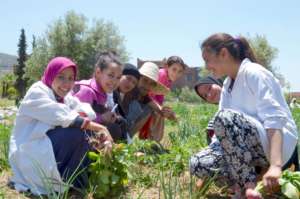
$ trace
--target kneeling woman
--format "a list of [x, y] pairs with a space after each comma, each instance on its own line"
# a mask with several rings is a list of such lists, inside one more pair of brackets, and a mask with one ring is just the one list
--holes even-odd
[[90, 105], [79, 102], [79, 100], [68, 94], [73, 87], [77, 71], [77, 67], [69, 58], [57, 57], [50, 61], [44, 73], [42, 80], [37, 82], [31, 86], [21, 103], [16, 118], [15, 125], [10, 139], [9, 160], [14, 175], [11, 180], [15, 188], [19, 191], [29, 191], [35, 194], [48, 194], [52, 191], [59, 192], [63, 192], [65, 187], [63, 185], [70, 177], [76, 171], [81, 173], [72, 184], [76, 187], [83, 187], [87, 185], [87, 173], [85, 169], [88, 165], [89, 161], [85, 154], [93, 148], [86, 137], [101, 133], [105, 147], [109, 150], [111, 149], [112, 139], [107, 130], [104, 126], [91, 122], [96, 116]]
[[[245, 195], [249, 198], [260, 198], [259, 193], [255, 192], [256, 179], [255, 166], [268, 169], [263, 178], [264, 185], [270, 188], [274, 186], [278, 185], [278, 180], [282, 172], [282, 167], [290, 158], [297, 144], [298, 137], [297, 128], [288, 107], [278, 82], [272, 73], [257, 63], [248, 42], [242, 37], [236, 38], [224, 33], [219, 33], [211, 36], [204, 41], [202, 45], [202, 55], [208, 70], [212, 71], [217, 78], [227, 75], [222, 90], [218, 113], [215, 115], [214, 126], [215, 133], [219, 142], [218, 147], [210, 147], [193, 156], [190, 161], [190, 165], [191, 173], [203, 178], [213, 175], [217, 171], [229, 181], [236, 183], [236, 198], [240, 198], [238, 190], [245, 190]], [[223, 159], [216, 158], [216, 154], [223, 154]]]

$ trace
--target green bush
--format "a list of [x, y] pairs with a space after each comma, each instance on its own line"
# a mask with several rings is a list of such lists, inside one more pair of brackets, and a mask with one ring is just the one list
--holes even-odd
[[177, 103], [178, 101], [181, 102], [196, 103], [200, 103], [204, 101], [196, 94], [194, 90], [187, 88], [189, 87], [185, 87], [181, 89], [176, 89], [169, 93], [166, 97], [166, 101], [172, 102], [176, 101]]
[[8, 98], [11, 99], [15, 99], [17, 96], [17, 91], [14, 87], [10, 87], [7, 92], [8, 94]]
[[11, 126], [8, 126], [0, 124], [0, 159], [0, 172], [9, 168], [8, 156], [9, 146], [9, 141], [11, 129], [12, 129]]
[[89, 171], [91, 174], [89, 180], [90, 186], [93, 191], [94, 189], [94, 194], [93, 194], [95, 198], [109, 198], [119, 196], [122, 192], [128, 183], [127, 169], [128, 169], [126, 162], [125, 163], [127, 154], [124, 144], [119, 144], [114, 147], [111, 155], [110, 156], [106, 154], [102, 153], [89, 152], [88, 155], [89, 158], [92, 162], [89, 167]]

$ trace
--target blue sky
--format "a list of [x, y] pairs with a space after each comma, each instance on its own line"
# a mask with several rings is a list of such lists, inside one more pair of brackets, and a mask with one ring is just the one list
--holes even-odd
[[17, 45], [21, 27], [25, 29], [27, 38], [30, 43], [32, 35], [43, 36], [49, 24], [60, 17], [64, 16], [66, 12], [71, 10], [84, 15], [91, 21], [95, 19], [103, 19], [111, 21], [118, 26], [120, 33], [125, 37], [127, 50], [131, 53], [131, 63], [136, 63], [137, 57], [144, 59], [160, 59], [173, 55], [180, 55], [188, 65], [197, 66], [202, 66], [203, 62], [198, 44], [211, 34], [218, 32], [226, 32], [236, 36], [241, 34], [246, 36], [265, 35], [272, 46], [278, 48], [279, 54], [273, 65], [277, 67], [280, 73], [290, 82], [292, 91], [300, 91], [300, 75], [296, 72], [299, 71], [300, 45], [300, 0], [281, 1], [277, 0], [253, 0], [249, 1], [235, 0], [205, 0], [187, 0], [183, 1], [171, 0], [131, 0], [123, 1], [111, 0], [107, 1], [99, 0], [50, 0], [46, 1], [30, 0], [25, 1], [9, 0], [2, 0], [0, 6], [0, 22], [2, 29], [0, 33], [1, 42], [0, 52], [17, 55]]

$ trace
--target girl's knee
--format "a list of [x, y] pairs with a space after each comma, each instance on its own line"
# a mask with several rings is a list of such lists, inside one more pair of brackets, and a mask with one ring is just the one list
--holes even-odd
[[229, 109], [223, 109], [219, 111], [218, 111], [215, 117], [215, 122], [218, 121], [233, 121], [233, 119], [237, 117], [241, 117], [242, 115], [242, 114], [236, 111]]
[[207, 173], [206, 171], [208, 170], [207, 166], [208, 165], [203, 162], [205, 160], [200, 158], [196, 155], [195, 155], [191, 156], [191, 157], [189, 161], [189, 166], [191, 176], [192, 175], [196, 175], [198, 177], [202, 177], [206, 175]]
[[210, 176], [210, 172], [209, 172], [208, 168], [203, 167], [203, 165], [199, 162], [195, 161], [195, 159], [191, 158], [190, 161], [189, 165], [190, 173], [190, 174], [195, 176], [199, 178], [205, 178], [209, 176]]
[[198, 162], [197, 163], [196, 158], [194, 155], [190, 157], [189, 164], [189, 169], [191, 174], [194, 175], [195, 173], [195, 169], [196, 171], [195, 167], [196, 169]]
[[233, 110], [229, 109], [222, 109], [224, 110], [220, 110], [216, 115], [213, 124], [215, 133], [219, 140], [220, 140], [229, 136], [232, 136], [231, 130], [232, 132], [237, 124], [237, 121], [241, 121], [238, 119], [242, 117], [242, 114]]
[[80, 143], [85, 142], [86, 138], [86, 137], [85, 133], [86, 134], [83, 130], [76, 128], [70, 128], [72, 129], [70, 135], [69, 133], [70, 138], [72, 141], [72, 142], [76, 143]]

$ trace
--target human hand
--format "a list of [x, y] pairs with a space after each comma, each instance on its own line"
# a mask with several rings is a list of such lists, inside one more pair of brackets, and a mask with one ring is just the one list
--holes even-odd
[[107, 140], [103, 143], [104, 145], [103, 150], [104, 154], [109, 155], [110, 157], [112, 150], [113, 145], [112, 141]]
[[105, 113], [101, 115], [101, 120], [102, 118], [103, 123], [113, 123], [115, 122], [117, 117], [116, 113], [115, 113], [108, 111], [106, 112]]
[[256, 186], [256, 183], [252, 182], [249, 182], [245, 184], [245, 186], [246, 190], [245, 195], [247, 199], [263, 199], [262, 195], [261, 194], [257, 188], [255, 188], [260, 185], [258, 185]]
[[96, 150], [100, 152], [100, 151], [104, 151], [104, 153], [109, 154], [111, 153], [113, 142], [113, 140], [110, 134], [106, 128], [104, 129], [102, 129], [96, 132], [94, 132], [94, 135], [89, 138], [89, 144]]
[[170, 107], [166, 106], [163, 106], [161, 110], [163, 117], [165, 117], [171, 120], [175, 120], [177, 119], [176, 116], [175, 112], [173, 112], [173, 111]]
[[278, 189], [279, 185], [278, 179], [279, 179], [282, 173], [282, 171], [281, 166], [277, 165], [271, 165], [266, 173], [264, 174], [263, 179], [263, 183], [267, 190], [272, 192], [277, 189]]
[[247, 189], [245, 194], [247, 199], [263, 199], [262, 195], [258, 192], [253, 189]]
[[110, 134], [107, 128], [104, 128], [96, 132], [96, 136], [100, 142], [100, 143], [104, 143], [105, 141], [109, 141], [113, 142], [113, 139]]

